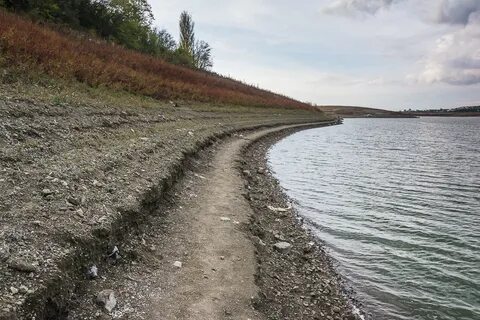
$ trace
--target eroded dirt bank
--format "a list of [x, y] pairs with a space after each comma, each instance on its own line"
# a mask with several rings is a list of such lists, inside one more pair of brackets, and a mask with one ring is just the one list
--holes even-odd
[[188, 105], [174, 107], [167, 103], [159, 103], [153, 107], [119, 106], [59, 103], [51, 104], [16, 98], [11, 96], [0, 99], [0, 319], [7, 319], [62, 319], [68, 316], [73, 297], [81, 295], [81, 282], [86, 280], [86, 271], [94, 264], [99, 266], [117, 264], [116, 259], [107, 258], [117, 245], [125, 261], [134, 261], [137, 253], [121, 246], [156, 209], [172, 185], [182, 175], [190, 156], [220, 137], [239, 130], [290, 123], [311, 121], [317, 118], [315, 114], [275, 111], [275, 113], [255, 109], [238, 112], [222, 107], [199, 107]]

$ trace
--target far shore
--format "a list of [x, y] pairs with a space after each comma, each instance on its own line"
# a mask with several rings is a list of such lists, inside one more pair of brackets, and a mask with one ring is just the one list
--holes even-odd
[[430, 110], [428, 111], [394, 111], [382, 109], [354, 106], [318, 106], [317, 108], [331, 116], [336, 116], [344, 118], [415, 118], [427, 116], [446, 117], [473, 117], [480, 116], [480, 112], [468, 111], [464, 112], [460, 111], [441, 111], [443, 110], [435, 111]]

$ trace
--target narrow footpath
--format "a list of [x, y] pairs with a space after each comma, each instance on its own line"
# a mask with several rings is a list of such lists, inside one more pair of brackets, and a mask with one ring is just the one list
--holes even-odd
[[180, 246], [184, 247], [188, 253], [179, 270], [166, 274], [162, 273], [158, 275], [158, 283], [151, 284], [160, 288], [165, 284], [166, 276], [172, 285], [167, 294], [164, 290], [158, 290], [158, 294], [151, 297], [150, 309], [146, 318], [153, 319], [253, 319], [263, 319], [251, 306], [251, 300], [257, 293], [254, 277], [256, 264], [255, 258], [254, 245], [243, 230], [253, 212], [248, 202], [242, 195], [244, 183], [240, 174], [237, 163], [243, 146], [250, 141], [269, 133], [280, 129], [276, 128], [265, 130], [234, 139], [220, 146], [208, 170], [202, 175], [197, 174], [198, 183], [196, 188], [199, 192], [197, 196], [188, 201], [178, 213], [184, 217], [183, 221], [189, 221], [188, 227], [184, 225], [177, 230], [172, 230], [171, 242], [162, 245], [170, 253]]
[[[260, 130], [253, 133], [232, 137], [214, 147], [210, 151], [211, 160], [188, 173], [175, 196], [176, 200], [172, 208], [159, 214], [159, 222], [151, 221], [149, 229], [141, 237], [141, 242], [146, 249], [142, 252], [135, 252], [140, 258], [133, 265], [119, 266], [113, 275], [106, 276], [103, 281], [97, 281], [92, 293], [107, 289], [116, 289], [118, 304], [109, 316], [104, 310], [100, 313], [97, 308], [95, 317], [131, 319], [188, 319], [203, 320], [226, 319], [259, 320], [265, 318], [251, 306], [257, 295], [258, 289], [255, 284], [256, 263], [255, 248], [248, 235], [249, 218], [254, 213], [244, 195], [244, 181], [240, 172], [238, 162], [242, 148], [251, 141], [273, 132], [295, 127], [300, 125], [290, 125]], [[78, 318], [95, 318], [91, 312], [87, 317], [88, 309], [83, 307], [69, 315]]]

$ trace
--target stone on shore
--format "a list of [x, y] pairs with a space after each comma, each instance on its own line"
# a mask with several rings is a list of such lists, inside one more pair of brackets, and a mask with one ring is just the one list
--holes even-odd
[[9, 262], [8, 266], [12, 269], [17, 271], [29, 273], [34, 272], [38, 269], [34, 266], [34, 265], [20, 259], [14, 259]]
[[290, 243], [283, 241], [282, 242], [278, 242], [274, 244], [274, 248], [278, 251], [280, 252], [284, 252], [288, 251], [291, 247], [292, 245]]
[[102, 291], [97, 294], [96, 299], [97, 304], [98, 304], [102, 306], [109, 312], [111, 312], [115, 307], [117, 303], [117, 301], [115, 297], [115, 294], [113, 290], [108, 289]]

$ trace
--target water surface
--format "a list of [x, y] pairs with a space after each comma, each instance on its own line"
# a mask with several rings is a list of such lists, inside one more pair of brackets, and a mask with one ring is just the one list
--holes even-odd
[[411, 319], [480, 320], [480, 118], [365, 119], [347, 119], [343, 125], [302, 131], [283, 139], [270, 149], [269, 163], [274, 173], [288, 193], [293, 198], [300, 213], [323, 241], [337, 262], [339, 272], [344, 275], [374, 319], [403, 320]]

